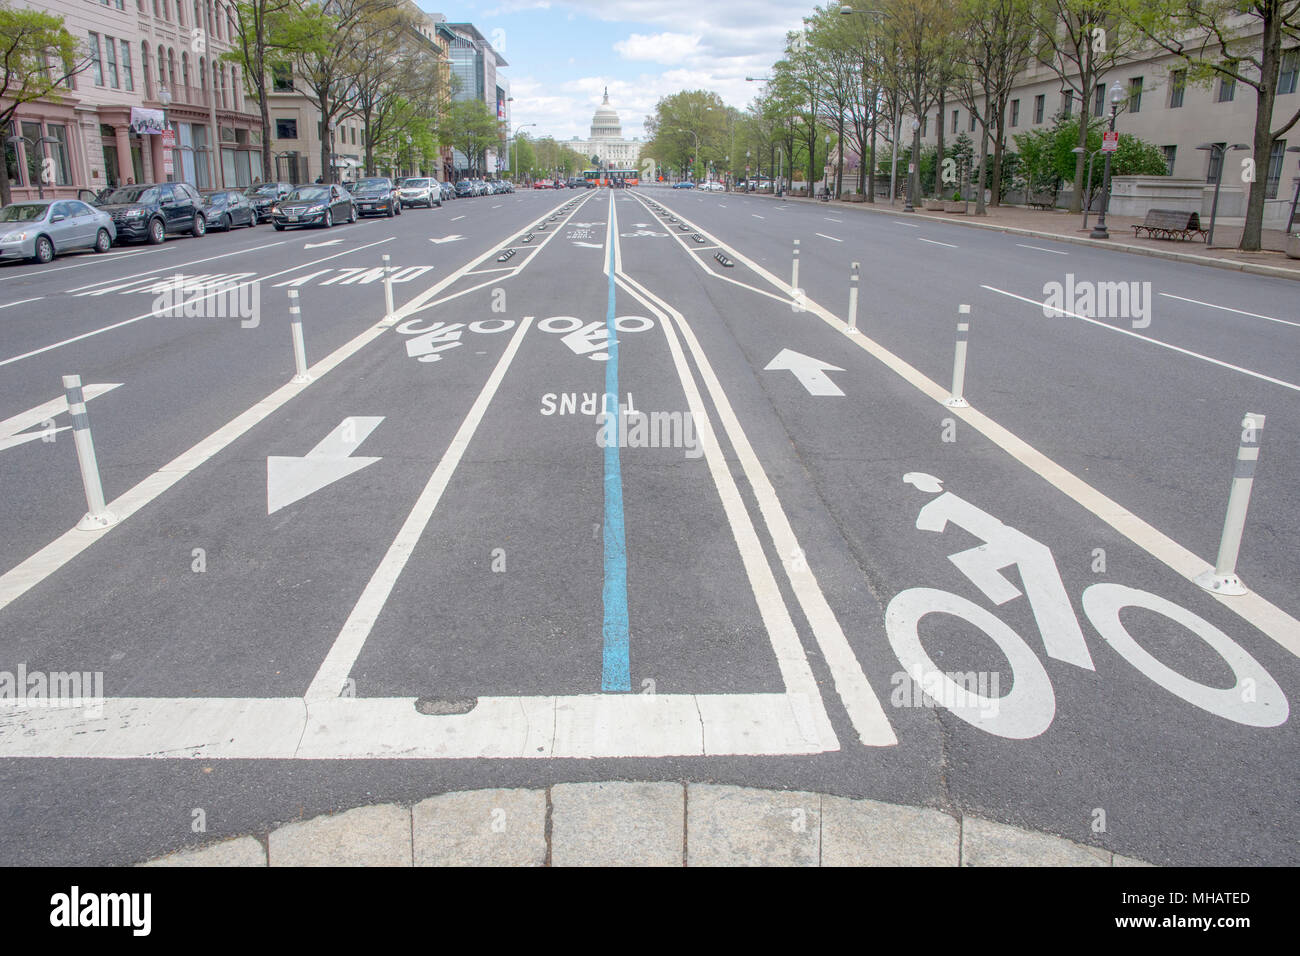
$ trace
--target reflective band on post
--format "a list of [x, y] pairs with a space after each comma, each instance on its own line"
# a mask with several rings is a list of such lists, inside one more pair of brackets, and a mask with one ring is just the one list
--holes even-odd
[[1218, 554], [1213, 568], [1197, 576], [1194, 582], [1213, 593], [1223, 595], [1243, 595], [1249, 591], [1235, 572], [1259, 453], [1259, 446], [1265, 419], [1263, 414], [1248, 412], [1241, 422], [1241, 437]]
[[117, 519], [106, 507], [80, 375], [66, 375], [62, 380], [72, 421], [74, 443], [77, 453], [88, 510], [76, 527], [81, 530], [102, 530], [114, 524]]

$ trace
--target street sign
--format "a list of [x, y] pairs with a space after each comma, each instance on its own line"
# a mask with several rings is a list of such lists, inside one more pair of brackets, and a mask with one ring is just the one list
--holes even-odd
[[1117, 150], [1119, 137], [1118, 131], [1107, 131], [1103, 133], [1103, 139], [1101, 149], [1104, 152], [1113, 152]]

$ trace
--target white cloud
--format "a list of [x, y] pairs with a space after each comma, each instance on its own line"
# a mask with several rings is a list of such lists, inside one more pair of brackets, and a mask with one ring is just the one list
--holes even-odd
[[678, 63], [699, 51], [701, 38], [699, 34], [688, 34], [665, 32], [651, 35], [633, 33], [629, 37], [614, 44], [614, 49], [626, 59], [632, 60], [657, 62], [667, 64]]

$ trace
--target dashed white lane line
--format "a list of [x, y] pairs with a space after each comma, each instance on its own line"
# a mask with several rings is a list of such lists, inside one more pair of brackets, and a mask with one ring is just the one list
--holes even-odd
[[1023, 248], [1059, 255], [1068, 255], [1068, 253], [1064, 251], [1050, 249], [1033, 245], [1019, 243], [1015, 243], [1016, 246]]
[[815, 233], [817, 236], [828, 239], [832, 241], [838, 242], [842, 242], [842, 240], [838, 238], [824, 234], [820, 233]]
[[1161, 292], [1161, 296], [1220, 310], [1226, 311], [1250, 317], [1258, 318], [1284, 325], [1300, 327], [1300, 322], [1291, 321], [1202, 301], [1183, 297], [1169, 293]]
[[918, 228], [920, 227], [916, 224], [899, 221], [891, 221], [895, 224], [903, 226], [910, 228]]
[[0, 309], [3, 309], [38, 301], [44, 298], [44, 296], [37, 296], [39, 297], [30, 298], [9, 303], [0, 304]]
[[758, 214], [752, 214], [750, 215], [754, 218], [765, 219], [765, 217]]
[[939, 241], [927, 239], [922, 237], [917, 237], [918, 241], [926, 242], [926, 243], [944, 246], [950, 248], [957, 248], [957, 246], [955, 245]]
[[0, 277], [0, 282], [16, 279], [37, 276], [43, 277], [52, 273], [87, 267], [100, 263], [109, 257], [119, 260], [147, 254], [155, 250], [149, 249], [143, 249], [136, 251], [122, 250], [115, 253], [111, 252], [106, 255], [97, 255], [92, 258], [88, 257], [85, 261], [53, 268], [18, 272], [14, 274]]
[[458, 221], [465, 218], [466, 218], [465, 215], [460, 215], [462, 216], [456, 216], [449, 220], [452, 222]]
[[118, 276], [72, 289], [64, 290], [69, 294], [73, 294], [111, 283], [118, 283], [133, 279], [140, 278], [164, 271], [172, 271], [185, 267], [222, 259], [231, 256], [260, 251], [284, 244], [289, 240], [281, 240], [272, 243], [224, 253], [213, 256], [176, 263], [169, 263], [138, 273], [126, 276]]
[[494, 209], [503, 207], [502, 206], [502, 204], [497, 204], [490, 207]]
[[1241, 374], [1296, 391], [1300, 391], [1300, 384], [1292, 383], [1214, 358], [1173, 344], [1149, 337], [1127, 329], [1061, 308], [1051, 303], [1022, 296], [987, 285], [981, 285], [985, 289], [1057, 313], [1081, 320], [1110, 331], [1126, 335], [1140, 340]]
[[822, 217], [827, 221], [838, 223], [842, 223], [842, 220], [837, 219], [832, 217]]

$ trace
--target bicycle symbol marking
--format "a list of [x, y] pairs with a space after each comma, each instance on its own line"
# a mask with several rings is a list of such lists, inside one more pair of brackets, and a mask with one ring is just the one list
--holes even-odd
[[[1028, 643], [1011, 627], [988, 610], [960, 595], [934, 588], [913, 587], [896, 594], [886, 609], [886, 633], [895, 654], [921, 693], [962, 720], [989, 733], [1011, 739], [1029, 739], [1049, 729], [1056, 712], [1054, 688], [1045, 667]], [[1085, 615], [1104, 641], [1140, 673], [1175, 696], [1209, 713], [1246, 726], [1266, 728], [1284, 724], [1290, 715], [1287, 697], [1266, 669], [1221, 629], [1178, 604], [1150, 592], [1105, 581], [1088, 587], [1081, 593]], [[993, 604], [1001, 606], [1025, 594], [1048, 656], [1091, 672], [1096, 668], [1050, 548], [943, 488], [941, 479], [920, 472], [904, 474], [903, 481], [926, 494], [939, 494], [919, 510], [916, 528], [941, 534], [951, 522], [984, 543], [947, 557]], [[922, 617], [935, 612], [959, 618], [979, 629], [1006, 657], [1013, 676], [1011, 691], [1002, 697], [983, 696], [959, 685], [937, 667], [920, 642], [919, 627]], [[1127, 608], [1141, 608], [1182, 625], [1215, 652], [1231, 671], [1235, 682], [1225, 689], [1196, 682], [1160, 661], [1139, 644], [1120, 618]], [[1014, 566], [1019, 574], [1024, 592], [1001, 572]]]

